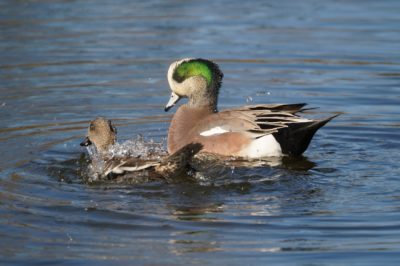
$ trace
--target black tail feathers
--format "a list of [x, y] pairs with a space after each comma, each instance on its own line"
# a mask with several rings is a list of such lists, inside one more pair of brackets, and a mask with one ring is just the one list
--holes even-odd
[[289, 155], [297, 156], [302, 154], [308, 147], [315, 133], [322, 127], [334, 118], [338, 116], [339, 114], [325, 119], [301, 123], [297, 123], [289, 124], [288, 127], [280, 129], [279, 131], [273, 134], [273, 135], [280, 145], [283, 153]]

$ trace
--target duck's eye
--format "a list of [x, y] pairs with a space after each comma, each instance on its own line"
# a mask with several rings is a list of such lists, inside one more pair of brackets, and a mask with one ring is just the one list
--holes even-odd
[[95, 125], [94, 124], [90, 124], [89, 130], [90, 129], [92, 131], [96, 130], [95, 129]]

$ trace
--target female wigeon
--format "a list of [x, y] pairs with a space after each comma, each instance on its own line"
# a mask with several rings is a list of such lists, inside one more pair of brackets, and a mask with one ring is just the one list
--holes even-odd
[[[126, 156], [112, 156], [110, 153], [110, 149], [116, 142], [117, 131], [110, 120], [108, 120], [102, 117], [99, 117], [90, 122], [87, 135], [85, 139], [80, 145], [83, 146], [88, 146], [93, 144], [96, 149], [97, 154], [100, 158], [102, 167], [101, 172], [95, 179], [114, 179], [118, 177], [120, 181], [124, 181], [124, 176], [128, 174], [138, 174], [143, 171], [147, 171], [145, 176], [150, 176], [154, 178], [163, 178], [170, 181], [173, 177], [183, 174], [189, 167], [189, 163], [191, 159], [201, 148], [201, 144], [191, 144], [183, 147], [170, 156], [155, 156], [157, 159]], [[128, 179], [132, 179], [131, 175]]]

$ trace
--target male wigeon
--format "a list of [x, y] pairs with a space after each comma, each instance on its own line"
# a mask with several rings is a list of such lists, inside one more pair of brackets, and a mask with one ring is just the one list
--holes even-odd
[[[95, 179], [107, 179], [111, 176], [114, 178], [121, 175], [125, 175], [129, 173], [138, 173], [141, 171], [147, 171], [147, 176], [151, 176], [156, 178], [161, 177], [169, 180], [175, 176], [183, 174], [189, 167], [189, 162], [191, 159], [201, 148], [201, 144], [194, 144], [186, 145], [170, 156], [154, 156], [157, 158], [142, 158], [138, 156], [134, 157], [130, 156], [112, 156], [110, 149], [116, 142], [116, 137], [117, 131], [111, 121], [99, 116], [96, 120], [91, 121], [88, 130], [87, 136], [84, 141], [79, 145], [84, 146], [88, 146], [93, 144], [101, 161], [101, 172], [99, 177]], [[123, 176], [120, 180], [124, 180]]]
[[297, 113], [303, 111], [304, 103], [294, 104], [268, 104], [250, 105], [226, 110], [219, 112], [217, 108], [218, 95], [222, 82], [223, 74], [217, 64], [209, 60], [188, 58], [174, 62], [170, 65], [167, 76], [170, 87], [172, 91], [171, 97], [165, 108], [166, 112], [182, 98], [188, 98], [188, 103], [179, 107], [172, 119], [168, 134], [168, 150], [170, 154], [191, 143], [200, 143], [203, 147], [202, 151], [227, 156], [236, 156], [248, 158], [257, 158], [288, 155], [300, 155], [305, 151], [317, 130], [323, 126], [337, 115], [321, 120], [313, 120], [300, 117]]

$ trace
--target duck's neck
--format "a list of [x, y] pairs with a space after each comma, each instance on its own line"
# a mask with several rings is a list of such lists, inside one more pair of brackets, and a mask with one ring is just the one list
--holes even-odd
[[197, 91], [194, 95], [190, 95], [187, 105], [190, 108], [203, 111], [208, 110], [212, 112], [217, 112], [218, 96], [218, 90], [216, 87], [215, 89], [208, 91], [208, 90], [203, 93], [199, 94]]
[[188, 144], [193, 139], [194, 129], [202, 119], [210, 114], [215, 113], [215, 111], [210, 108], [210, 106], [197, 107], [193, 107], [188, 104], [186, 104], [179, 107], [172, 119], [169, 130], [168, 135], [168, 152], [171, 154], [175, 152], [184, 146]]

